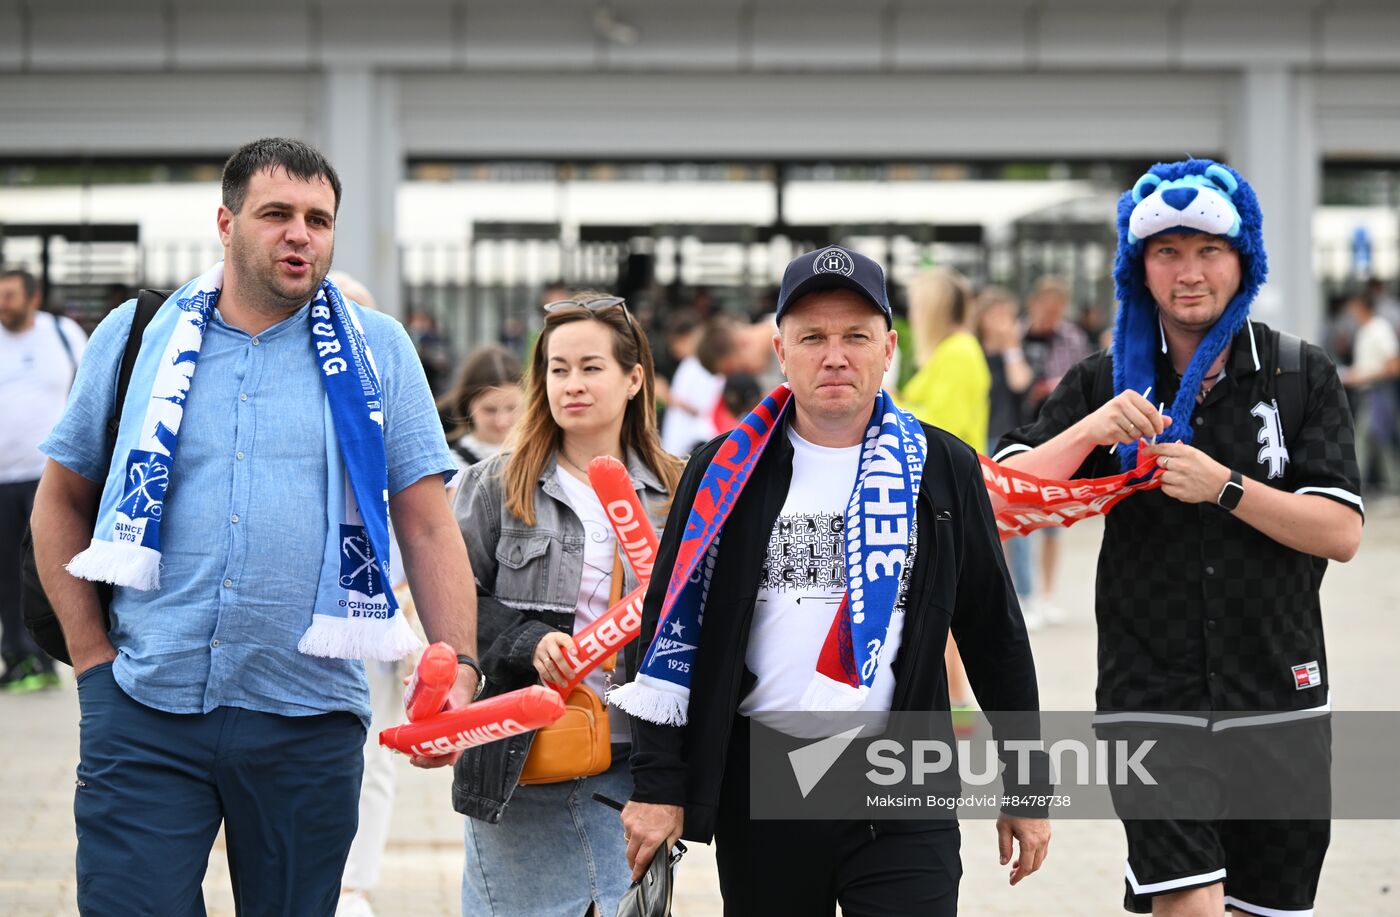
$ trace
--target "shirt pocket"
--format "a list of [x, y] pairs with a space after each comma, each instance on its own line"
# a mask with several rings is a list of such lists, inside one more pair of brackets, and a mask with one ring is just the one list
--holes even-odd
[[497, 545], [496, 556], [498, 565], [495, 593], [503, 601], [543, 605], [557, 604], [552, 595], [558, 572], [559, 541], [549, 534], [536, 531], [521, 533], [503, 532]]
[[950, 620], [956, 608], [959, 568], [955, 547], [953, 510], [939, 507], [921, 496], [921, 502], [931, 511], [921, 515], [916, 552], [911, 577], [917, 603], [920, 608], [936, 608], [943, 619]]

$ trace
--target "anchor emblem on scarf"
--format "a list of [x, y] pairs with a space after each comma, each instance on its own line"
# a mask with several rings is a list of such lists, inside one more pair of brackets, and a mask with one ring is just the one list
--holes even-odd
[[130, 518], [161, 518], [164, 498], [169, 484], [169, 460], [157, 453], [132, 450], [129, 466], [127, 488], [116, 509]]
[[374, 596], [382, 593], [381, 577], [377, 576], [378, 564], [364, 527], [341, 524], [341, 566], [339, 582], [342, 587], [367, 596]]

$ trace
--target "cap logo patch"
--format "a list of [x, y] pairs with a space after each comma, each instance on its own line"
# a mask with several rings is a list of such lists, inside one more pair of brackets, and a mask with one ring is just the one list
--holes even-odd
[[813, 272], [817, 274], [830, 273], [838, 274], [849, 277], [854, 273], [855, 267], [853, 260], [845, 251], [833, 247], [819, 252], [815, 257], [813, 264]]

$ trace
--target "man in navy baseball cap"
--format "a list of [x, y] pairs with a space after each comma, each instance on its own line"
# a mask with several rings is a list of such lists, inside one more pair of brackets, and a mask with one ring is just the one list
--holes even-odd
[[888, 328], [892, 326], [892, 313], [887, 294], [884, 273], [879, 263], [870, 258], [840, 246], [833, 245], [798, 255], [786, 267], [779, 294], [775, 319], [780, 321], [791, 304], [810, 293], [840, 288], [851, 289], [866, 298], [883, 314]]
[[[788, 820], [754, 817], [763, 773], [789, 764], [773, 755], [774, 731], [816, 737], [838, 711], [934, 710], [947, 723], [948, 695], [941, 665], [909, 665], [909, 659], [940, 662], [953, 626], [977, 697], [997, 699], [998, 710], [1038, 710], [1034, 662], [974, 449], [901, 409], [881, 386], [898, 344], [879, 264], [839, 246], [802, 254], [788, 264], [778, 298], [773, 346], [786, 380], [731, 432], [697, 448], [690, 458], [659, 546], [657, 567], [682, 585], [691, 575], [678, 557], [715, 572], [706, 589], [693, 589], [667, 607], [659, 587], [647, 592], [639, 644], [650, 647], [638, 675], [609, 701], [629, 714], [633, 735], [633, 792], [621, 818], [635, 877], [679, 837], [714, 844], [725, 914], [835, 914], [838, 902], [845, 912], [907, 917], [956, 917], [960, 835], [947, 810], [890, 831], [855, 817]], [[1009, 866], [1014, 842], [1021, 848], [1009, 873], [1013, 885], [1040, 868], [1052, 832], [1043, 807], [1005, 812], [996, 825], [1001, 862]], [[1048, 758], [1034, 751], [1007, 792], [1019, 799], [1049, 796]], [[994, 722], [997, 741], [1037, 742], [1038, 716]], [[944, 559], [957, 544], [957, 564]]]

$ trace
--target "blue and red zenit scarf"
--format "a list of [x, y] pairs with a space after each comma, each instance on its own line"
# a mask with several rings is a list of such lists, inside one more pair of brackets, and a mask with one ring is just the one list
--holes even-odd
[[[918, 492], [928, 446], [918, 419], [897, 407], [888, 393], [878, 393], [862, 445], [859, 469], [845, 514], [846, 592], [836, 613], [802, 704], [805, 710], [860, 710], [875, 679], [914, 533]], [[785, 384], [774, 390], [729, 434], [702, 477], [669, 578], [657, 630], [635, 680], [609, 693], [609, 702], [632, 715], [657, 724], [682, 725], [687, 721], [689, 693], [709, 586], [723, 527], [791, 401], [792, 390]]]

